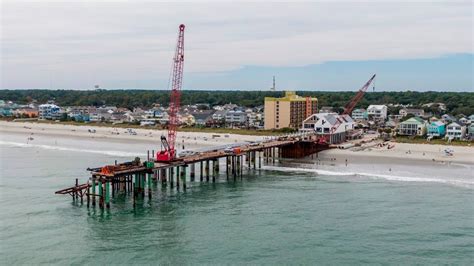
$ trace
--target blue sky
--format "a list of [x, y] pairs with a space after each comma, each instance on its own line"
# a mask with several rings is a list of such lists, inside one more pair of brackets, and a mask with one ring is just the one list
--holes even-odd
[[178, 26], [181, 22], [186, 24], [184, 89], [214, 89], [267, 90], [272, 84], [272, 75], [277, 76], [277, 89], [306, 90], [353, 90], [359, 88], [373, 73], [377, 73], [376, 85], [378, 90], [435, 90], [466, 91], [473, 90], [473, 24], [472, 3], [468, 1], [382, 1], [373, 2], [357, 1], [319, 1], [294, 3], [236, 2], [211, 3], [199, 1], [191, 3], [163, 3], [159, 1], [75, 1], [29, 2], [4, 0], [1, 11], [1, 88], [16, 88], [91, 89], [97, 84], [104, 88], [151, 88], [166, 89]]

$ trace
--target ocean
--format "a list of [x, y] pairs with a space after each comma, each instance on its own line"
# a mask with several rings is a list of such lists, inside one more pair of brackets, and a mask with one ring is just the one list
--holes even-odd
[[3, 265], [22, 264], [265, 264], [440, 264], [472, 265], [474, 261], [474, 193], [472, 166], [464, 165], [432, 170], [419, 166], [417, 172], [406, 169], [387, 174], [386, 165], [356, 164], [340, 172], [329, 164], [315, 167], [312, 159], [297, 161], [293, 160], [264, 166], [262, 170], [244, 169], [243, 180], [227, 180], [223, 172], [216, 183], [188, 182], [188, 189], [184, 193], [154, 183], [152, 198], [139, 199], [134, 209], [130, 196], [116, 195], [108, 211], [71, 201], [70, 196], [55, 195], [54, 191], [73, 185], [75, 177], [84, 183], [89, 175], [85, 168], [146, 156], [146, 150], [154, 149], [149, 142], [123, 145], [115, 141], [44, 136], [35, 136], [33, 141], [27, 141], [27, 135], [0, 133], [0, 255]]

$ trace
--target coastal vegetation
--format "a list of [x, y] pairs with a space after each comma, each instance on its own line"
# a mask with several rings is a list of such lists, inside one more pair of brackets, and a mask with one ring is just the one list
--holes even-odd
[[[39, 103], [44, 103], [53, 99], [59, 106], [101, 106], [106, 105], [129, 108], [140, 107], [151, 107], [156, 103], [166, 106], [169, 101], [169, 91], [164, 90], [49, 90], [0, 90], [0, 99], [20, 103], [29, 103], [35, 100]], [[422, 108], [436, 115], [447, 113], [454, 115], [464, 114], [469, 115], [474, 113], [474, 92], [438, 92], [430, 91], [424, 92], [404, 91], [402, 92], [368, 92], [358, 104], [358, 107], [364, 107], [373, 104], [394, 104], [389, 109], [389, 113], [397, 114], [402, 105], [410, 105], [414, 107], [420, 107], [427, 103], [443, 103], [447, 106], [445, 112], [434, 106]], [[212, 106], [233, 103], [241, 106], [250, 107], [262, 106], [265, 97], [283, 97], [284, 91], [233, 91], [187, 90], [182, 92], [182, 105], [201, 103]], [[297, 95], [318, 97], [320, 107], [329, 106], [341, 110], [346, 103], [355, 95], [355, 91], [336, 92], [320, 91], [297, 91]]]

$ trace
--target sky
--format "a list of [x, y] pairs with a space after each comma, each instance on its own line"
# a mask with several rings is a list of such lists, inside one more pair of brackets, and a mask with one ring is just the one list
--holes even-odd
[[276, 76], [276, 90], [354, 90], [359, 88], [376, 72], [376, 90], [404, 90], [473, 91], [473, 5], [471, 1], [350, 1], [240, 2], [234, 1], [206, 2], [201, 1], [168, 3], [157, 1], [43, 1], [1, 0], [1, 40], [0, 89], [42, 88], [51, 89], [93, 89], [95, 84], [107, 89], [125, 88], [167, 89], [179, 23], [185, 23], [185, 60], [183, 89], [254, 90], [268, 90], [272, 85], [272, 76]]

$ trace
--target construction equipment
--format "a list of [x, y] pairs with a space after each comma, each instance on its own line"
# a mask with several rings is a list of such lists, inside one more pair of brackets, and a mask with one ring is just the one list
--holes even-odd
[[342, 116], [337, 117], [336, 122], [331, 128], [329, 134], [325, 135], [323, 135], [319, 142], [328, 142], [329, 140], [330, 135], [334, 134], [335, 132], [338, 128], [344, 121], [342, 121], [344, 115], [348, 115], [352, 113], [353, 110], [358, 103], [362, 98], [370, 85], [377, 75], [375, 73], [364, 85], [362, 88], [360, 88], [356, 95], [347, 103], [342, 114]]
[[179, 29], [177, 43], [175, 53], [173, 60], [172, 79], [172, 84], [170, 96], [170, 102], [168, 116], [169, 114], [168, 133], [167, 139], [165, 136], [161, 136], [162, 147], [161, 151], [156, 154], [156, 161], [163, 162], [168, 162], [173, 161], [176, 157], [175, 143], [176, 141], [176, 131], [179, 123], [178, 118], [178, 114], [180, 106], [181, 91], [183, 75], [184, 59], [184, 34], [185, 24], [180, 24]]

